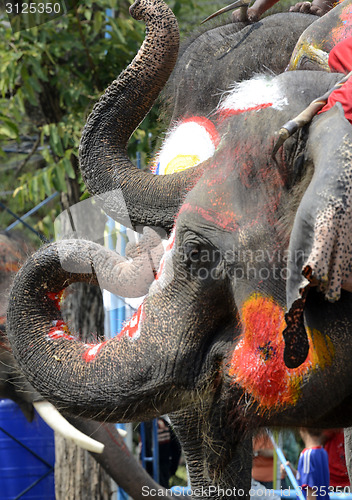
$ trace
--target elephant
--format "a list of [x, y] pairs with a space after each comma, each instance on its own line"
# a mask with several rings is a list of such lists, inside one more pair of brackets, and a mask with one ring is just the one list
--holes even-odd
[[[145, 225], [168, 233], [169, 237], [160, 266], [139, 309], [112, 340], [86, 345], [77, 339], [60, 317], [62, 291], [75, 281], [97, 284], [108, 290], [119, 286], [119, 276], [109, 279], [117, 258], [94, 242], [77, 239], [52, 243], [39, 249], [18, 272], [11, 291], [7, 319], [13, 353], [28, 380], [44, 398], [73, 415], [116, 421], [145, 420], [168, 412], [186, 454], [193, 495], [198, 498], [238, 498], [250, 492], [251, 437], [258, 428], [274, 426], [346, 427], [351, 424], [352, 395], [348, 374], [350, 370], [352, 299], [349, 283], [351, 270], [351, 161], [352, 129], [339, 104], [319, 115], [285, 142], [274, 157], [272, 153], [280, 127], [336, 84], [343, 75], [319, 71], [295, 71], [246, 75], [243, 81], [234, 81], [227, 69], [262, 53], [265, 26], [278, 18], [264, 20], [229, 34], [230, 26], [196, 35], [184, 50], [177, 65], [179, 34], [176, 18], [162, 0], [137, 0], [130, 9], [132, 16], [147, 23], [146, 39], [132, 63], [109, 87], [90, 113], [80, 143], [80, 167], [85, 185], [108, 214], [139, 232]], [[153, 173], [138, 170], [127, 156], [126, 147], [129, 138], [174, 73], [172, 121], [160, 152], [152, 162]], [[292, 32], [301, 21], [302, 14], [289, 13], [279, 18]], [[273, 68], [285, 45], [274, 37], [270, 52]], [[203, 49], [213, 57], [208, 66], [196, 68]]]
[[[69, 430], [75, 428], [74, 441], [84, 447], [89, 449], [92, 456], [127, 494], [137, 500], [143, 500], [142, 487], [147, 487], [158, 492], [157, 497], [169, 498], [166, 490], [156, 483], [153, 479], [137, 461], [126, 445], [121, 434], [113, 423], [101, 422], [65, 415], [71, 427]], [[61, 416], [60, 424], [56, 424], [57, 414], [51, 420], [43, 399], [28, 382], [20, 371], [12, 354], [5, 331], [5, 321], [0, 326], [0, 399], [10, 399], [17, 403], [28, 421], [32, 422], [35, 415], [34, 408], [38, 410], [48, 424], [66, 437], [65, 427], [68, 428]], [[19, 234], [12, 234], [0, 233], [0, 312], [6, 313], [8, 298], [7, 290], [14, 276], [27, 256], [33, 253], [33, 247]], [[155, 235], [147, 232], [139, 245], [130, 246], [128, 253], [130, 257], [134, 256], [139, 249], [151, 246], [152, 241], [158, 248], [159, 242]], [[126, 282], [130, 272], [126, 267], [122, 271]], [[134, 268], [136, 268], [142, 256], [138, 255], [134, 260]], [[90, 436], [95, 439], [86, 440], [84, 436]], [[58, 429], [58, 425], [64, 426], [64, 430]], [[147, 272], [144, 279], [148, 278]], [[141, 290], [141, 282], [138, 289]], [[7, 316], [3, 314], [3, 319]]]

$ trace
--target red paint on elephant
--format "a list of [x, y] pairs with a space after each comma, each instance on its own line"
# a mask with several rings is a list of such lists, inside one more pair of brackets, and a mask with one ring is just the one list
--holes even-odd
[[203, 208], [189, 203], [184, 203], [181, 208], [179, 214], [184, 212], [189, 213], [194, 213], [200, 215], [203, 219], [207, 221], [215, 224], [225, 230], [234, 232], [238, 230], [237, 216], [233, 212], [229, 210], [221, 212]]
[[97, 355], [101, 350], [107, 343], [107, 341], [96, 344], [85, 344], [85, 346], [89, 348], [84, 352], [82, 356], [83, 358], [87, 363], [93, 361]]
[[54, 302], [55, 306], [59, 311], [60, 309], [60, 304], [63, 294], [64, 291], [63, 290], [57, 293], [53, 292], [49, 292], [47, 293], [47, 297], [52, 301]]
[[195, 166], [205, 161], [213, 155], [220, 141], [220, 137], [214, 124], [209, 119], [202, 116], [193, 116], [177, 123], [175, 127], [171, 130], [166, 138], [160, 151], [152, 162], [151, 169], [152, 173], [157, 174], [170, 174], [184, 170]]
[[220, 139], [219, 133], [218, 132], [214, 124], [208, 119], [204, 117], [200, 116], [194, 116], [196, 117], [191, 117], [184, 120], [183, 121], [182, 123], [195, 123], [199, 125], [204, 128], [210, 137], [213, 144], [214, 144], [215, 148], [219, 145]]
[[298, 369], [290, 370], [286, 367], [283, 360], [284, 344], [282, 333], [286, 326], [284, 315], [284, 309], [271, 298], [256, 294], [252, 294], [244, 303], [241, 310], [241, 319], [243, 327], [243, 332], [231, 359], [229, 373], [235, 383], [240, 385], [245, 391], [253, 396], [263, 410], [267, 410], [279, 406], [295, 404], [299, 397], [302, 381], [302, 377], [310, 371], [318, 368], [322, 369], [327, 365], [331, 364], [334, 353], [334, 349], [330, 339], [315, 330], [307, 329], [310, 347], [307, 359]]
[[140, 330], [141, 324], [145, 317], [144, 310], [144, 304], [141, 305], [136, 312], [124, 326], [121, 331], [117, 336], [118, 340], [119, 339], [125, 336], [130, 337], [133, 341], [140, 337]]
[[225, 93], [218, 110], [219, 121], [221, 122], [225, 119], [238, 114], [253, 112], [259, 112], [267, 108], [271, 108], [275, 110], [280, 110], [288, 104], [284, 90], [277, 81], [262, 75], [258, 75], [250, 80], [235, 83], [234, 87], [229, 92]]
[[48, 335], [50, 339], [55, 340], [60, 338], [64, 338], [70, 340], [74, 340], [74, 338], [71, 334], [67, 325], [63, 320], [55, 320], [52, 322], [53, 326], [50, 330], [49, 329]]
[[[346, 3], [346, 4], [342, 9], [338, 22], [335, 27], [331, 28], [331, 35], [332, 39], [335, 44], [350, 36], [351, 36], [352, 24], [352, 6], [350, 3]], [[338, 2], [341, 3], [343, 2]]]
[[243, 113], [262, 110], [266, 108], [274, 106], [272, 102], [267, 102], [269, 103], [265, 103], [254, 106], [250, 106], [247, 108], [241, 109], [237, 109], [225, 108], [221, 110], [220, 109], [219, 116], [220, 120], [224, 120], [232, 116], [234, 116]]
[[278, 400], [290, 396], [287, 392], [287, 386], [285, 374], [287, 370], [283, 362], [284, 342], [282, 335], [285, 325], [283, 309], [272, 300], [258, 295], [254, 295], [244, 303], [242, 310], [243, 336], [235, 349], [231, 362], [230, 375], [257, 399], [269, 406], [275, 405]]

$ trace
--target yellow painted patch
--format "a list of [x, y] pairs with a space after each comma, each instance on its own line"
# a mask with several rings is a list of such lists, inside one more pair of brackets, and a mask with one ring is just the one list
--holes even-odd
[[306, 39], [298, 42], [296, 47], [292, 55], [288, 68], [290, 71], [293, 70], [299, 69], [301, 61], [304, 59], [308, 59], [313, 62], [321, 66], [324, 71], [330, 72], [330, 68], [328, 64], [328, 53], [322, 50], [318, 47], [313, 45]]
[[179, 154], [170, 161], [167, 165], [165, 169], [165, 174], [171, 174], [177, 172], [182, 171], [191, 167], [193, 167], [200, 163], [200, 159], [198, 155], [183, 155]]

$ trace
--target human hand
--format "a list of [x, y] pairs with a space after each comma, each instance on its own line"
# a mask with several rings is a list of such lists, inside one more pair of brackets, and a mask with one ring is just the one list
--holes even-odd
[[322, 16], [326, 13], [326, 10], [318, 5], [312, 5], [314, 4], [308, 1], [304, 1], [298, 3], [293, 6], [290, 7], [289, 11], [292, 12], [300, 12], [300, 13], [316, 15], [321, 17]]
[[233, 11], [232, 16], [232, 22], [242, 22], [253, 23], [259, 21], [260, 17], [259, 13], [258, 13], [257, 9], [253, 8], [248, 8], [247, 13], [247, 17], [244, 21], [243, 16], [243, 15], [240, 8]]

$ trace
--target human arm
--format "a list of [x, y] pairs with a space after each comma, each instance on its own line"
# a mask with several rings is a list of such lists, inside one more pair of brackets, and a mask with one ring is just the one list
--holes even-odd
[[[252, 23], [258, 21], [263, 13], [265, 12], [280, 0], [256, 0], [252, 7], [248, 8], [247, 14], [248, 20]], [[238, 9], [233, 12], [232, 17], [233, 22], [237, 22], [241, 21], [240, 15], [240, 10]]]
[[[295, 477], [296, 477], [297, 473], [297, 471], [293, 466], [291, 462], [287, 461], [285, 465], [290, 467], [291, 470]], [[280, 465], [281, 478], [283, 479], [287, 475], [286, 470], [283, 464]]]

